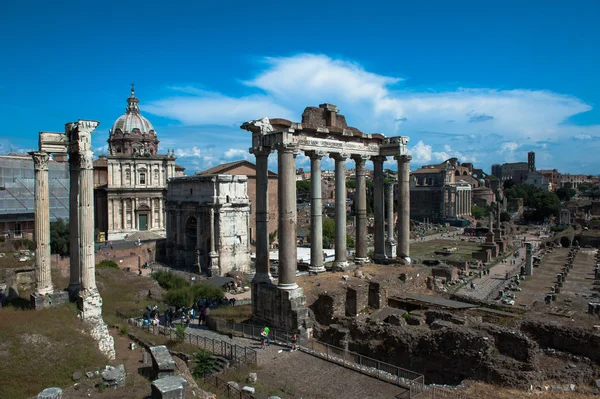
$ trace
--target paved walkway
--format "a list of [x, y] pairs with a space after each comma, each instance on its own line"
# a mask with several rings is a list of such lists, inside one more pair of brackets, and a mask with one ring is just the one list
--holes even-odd
[[500, 286], [506, 284], [506, 272], [511, 276], [515, 274], [524, 263], [521, 258], [525, 257], [525, 248], [519, 248], [517, 251], [518, 255], [516, 264], [512, 264], [512, 259], [507, 259], [506, 263], [497, 263], [491, 267], [489, 275], [485, 275], [480, 278], [477, 277], [470, 281], [475, 285], [475, 289], [471, 289], [469, 284], [458, 290], [457, 294], [467, 296], [479, 300], [487, 300], [490, 296], [494, 298]]

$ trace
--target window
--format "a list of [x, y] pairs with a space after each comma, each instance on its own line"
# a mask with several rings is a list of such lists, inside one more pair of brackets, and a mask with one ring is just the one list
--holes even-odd
[[146, 182], [146, 173], [143, 172], [139, 174], [139, 184], [144, 184], [145, 186]]
[[155, 169], [154, 172], [154, 180], [155, 184], [159, 185], [158, 184], [159, 177], [159, 173], [158, 169]]
[[130, 184], [131, 182], [131, 173], [130, 169], [126, 169], [125, 174], [125, 180], [126, 184]]

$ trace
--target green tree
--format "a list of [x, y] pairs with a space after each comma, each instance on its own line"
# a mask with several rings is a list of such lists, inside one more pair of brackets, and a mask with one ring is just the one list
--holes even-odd
[[572, 188], [569, 188], [565, 186], [566, 187], [562, 187], [555, 191], [556, 194], [561, 201], [568, 201], [576, 194], [576, 190]]
[[322, 229], [323, 238], [327, 238], [329, 241], [333, 241], [335, 238], [335, 220], [332, 218], [324, 218], [322, 224], [323, 228]]
[[346, 244], [347, 248], [355, 248], [355, 239], [353, 236], [347, 235], [346, 236]]
[[310, 199], [311, 184], [311, 180], [297, 180], [296, 183], [297, 197], [299, 201], [304, 201]]
[[472, 216], [476, 219], [480, 219], [484, 218], [488, 216], [490, 211], [489, 207], [482, 207], [477, 205], [473, 205], [471, 211]]
[[69, 256], [69, 252], [70, 232], [68, 224], [64, 220], [59, 218], [57, 221], [50, 223], [50, 243], [51, 253], [58, 254], [62, 256]]
[[200, 378], [210, 373], [214, 370], [216, 366], [216, 362], [211, 352], [207, 351], [203, 349], [199, 349], [194, 353], [193, 364], [193, 373], [195, 377]]
[[503, 222], [510, 222], [511, 218], [510, 214], [507, 212], [502, 212], [500, 215], [500, 221]]
[[351, 189], [356, 189], [356, 181], [354, 180], [347, 180], [346, 183], [346, 188]]

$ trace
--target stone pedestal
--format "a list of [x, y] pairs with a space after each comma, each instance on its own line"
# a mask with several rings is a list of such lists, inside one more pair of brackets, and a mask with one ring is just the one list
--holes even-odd
[[378, 282], [371, 281], [369, 282], [368, 297], [368, 306], [374, 309], [379, 309], [383, 308], [387, 306], [387, 292], [385, 288], [382, 288]]
[[49, 307], [58, 306], [69, 302], [69, 293], [65, 291], [54, 291], [47, 294], [32, 293], [30, 296], [30, 302], [33, 309], [37, 310]]
[[347, 287], [346, 293], [345, 310], [345, 316], [350, 317], [356, 317], [358, 313], [357, 306], [357, 290], [351, 287]]
[[151, 391], [151, 399], [185, 399], [185, 388], [187, 384], [184, 378], [180, 376], [170, 376], [168, 377], [161, 378], [152, 382]]
[[253, 316], [257, 319], [266, 323], [270, 326], [283, 329], [289, 331], [294, 331], [306, 338], [312, 337], [312, 322], [308, 315], [308, 309], [305, 305], [306, 301], [302, 288], [298, 288], [293, 290], [283, 290], [272, 284], [268, 283], [252, 283], [252, 302]]

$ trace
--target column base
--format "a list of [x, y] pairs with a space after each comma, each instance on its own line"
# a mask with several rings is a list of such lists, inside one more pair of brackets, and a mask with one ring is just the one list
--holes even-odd
[[367, 257], [355, 257], [354, 260], [355, 263], [363, 265], [366, 264], [370, 263], [370, 259]]
[[85, 289], [79, 292], [78, 303], [78, 307], [82, 314], [82, 319], [93, 318], [101, 318], [102, 312], [102, 299], [97, 289]]
[[271, 283], [272, 281], [272, 276], [269, 274], [271, 273], [255, 273], [255, 274], [252, 280], [252, 283]]
[[294, 290], [299, 288], [296, 282], [292, 283], [284, 284], [278, 284], [277, 287], [278, 289], [283, 290]]
[[220, 276], [220, 268], [217, 266], [212, 266], [209, 271], [210, 275], [210, 277]]
[[50, 307], [58, 306], [69, 302], [69, 293], [65, 291], [51, 291], [51, 292], [44, 294], [37, 292], [30, 295], [30, 302], [33, 309], [38, 310]]
[[397, 257], [396, 259], [396, 263], [398, 263], [402, 265], [411, 265], [411, 261], [410, 257], [406, 256], [404, 257]]
[[308, 309], [305, 305], [306, 301], [302, 288], [298, 288], [293, 290], [284, 290], [271, 284], [256, 284], [252, 283], [252, 301], [253, 319], [260, 321], [266, 325], [292, 332], [296, 332], [299, 336], [301, 342], [303, 338], [311, 338], [313, 325], [311, 320], [308, 315]]
[[345, 271], [349, 266], [349, 262], [347, 261], [334, 261], [333, 264], [333, 270], [336, 271]]
[[326, 271], [325, 267], [322, 265], [310, 265], [308, 269], [309, 273], [322, 273]]
[[373, 257], [373, 262], [377, 264], [384, 264], [387, 259], [388, 258], [384, 255], [386, 254], [374, 254]]

